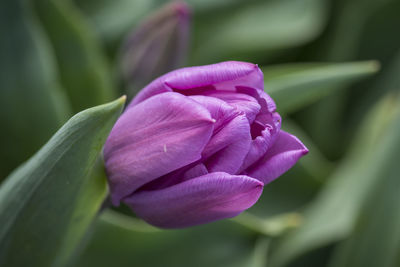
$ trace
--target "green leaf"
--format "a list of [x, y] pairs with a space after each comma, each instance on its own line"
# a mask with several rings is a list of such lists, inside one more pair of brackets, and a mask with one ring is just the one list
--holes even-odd
[[253, 262], [253, 253], [255, 233], [240, 225], [230, 220], [226, 220], [199, 226], [176, 230], [161, 230], [152, 227], [142, 221], [111, 210], [106, 210], [96, 222], [92, 239], [78, 261], [74, 263], [73, 267], [105, 267], [116, 266], [120, 267], [143, 266], [162, 267], [166, 266], [183, 267], [191, 266], [196, 267], [208, 266], [213, 267], [235, 267], [250, 266], [249, 262]]
[[352, 105], [352, 109], [350, 110], [351, 122], [356, 122], [361, 115], [366, 113], [376, 100], [380, 98], [390, 92], [395, 92], [400, 90], [400, 75], [398, 75], [400, 68], [400, 48], [396, 53], [391, 56], [391, 60], [385, 66], [374, 79], [371, 83], [367, 84], [368, 87], [363, 90], [363, 96], [356, 102]]
[[247, 265], [247, 266], [252, 267], [268, 267], [268, 259], [267, 257], [271, 241], [271, 239], [269, 238], [263, 237], [259, 237], [256, 243], [254, 250], [253, 259], [251, 263], [251, 265]]
[[106, 59], [99, 42], [90, 26], [76, 7], [68, 1], [48, 0], [35, 0], [35, 7], [52, 44], [56, 55], [62, 84], [66, 91], [71, 103], [74, 112], [78, 112], [86, 108], [105, 103], [114, 98], [113, 87], [111, 79], [111, 72], [106, 63]]
[[[381, 145], [386, 145], [387, 156], [382, 159], [378, 153], [375, 159], [381, 163], [376, 166], [376, 178], [380, 181], [375, 187], [367, 201], [363, 206], [363, 210], [357, 220], [355, 230], [346, 241], [340, 243], [333, 253], [331, 267], [342, 266], [352, 266], [356, 267], [361, 266], [374, 266], [391, 267], [399, 266], [400, 262], [399, 254], [400, 248], [400, 210], [398, 204], [400, 200], [399, 190], [400, 186], [399, 180], [400, 166], [398, 163], [398, 153], [400, 150], [400, 112], [398, 112], [396, 120]], [[400, 78], [398, 74], [400, 69], [400, 53], [393, 58], [392, 64], [386, 67], [385, 70], [375, 82], [367, 103], [363, 103], [364, 107], [357, 106], [362, 111], [366, 110], [368, 106], [377, 96], [383, 92], [389, 92], [392, 97], [398, 96], [398, 92], [400, 88]]]
[[111, 103], [88, 109], [74, 116], [50, 139], [48, 143], [27, 162], [10, 175], [0, 189], [0, 266], [62, 266], [77, 247], [81, 238], [97, 213], [107, 193], [107, 187], [104, 179], [91, 179], [96, 161], [108, 134], [121, 111], [125, 101], [125, 96]]
[[399, 177], [400, 169], [398, 154], [400, 150], [400, 111], [396, 119], [381, 144], [384, 151], [384, 155], [376, 153], [375, 157], [378, 162], [374, 171], [374, 175], [379, 181], [370, 195], [368, 201], [364, 203], [362, 212], [357, 221], [355, 230], [346, 241], [342, 242], [335, 250], [330, 267], [366, 267], [370, 266], [391, 267], [399, 266], [400, 236], [400, 210], [399, 206], [400, 200], [400, 181]]
[[287, 113], [295, 111], [345, 86], [375, 73], [379, 70], [379, 64], [375, 61], [364, 61], [360, 62], [340, 63], [301, 63], [267, 67], [262, 69], [264, 74], [265, 87], [265, 91], [276, 101], [278, 109], [280, 113]]
[[6, 0], [0, 2], [0, 32], [1, 36], [0, 49], [0, 121], [1, 128], [0, 135], [0, 181], [8, 175], [10, 171], [34, 154], [70, 116], [68, 103], [60, 88], [55, 70], [54, 59], [46, 38], [30, 9], [29, 2], [21, 0]]
[[241, 214], [230, 220], [232, 220], [256, 232], [269, 237], [275, 237], [280, 235], [288, 230], [299, 226], [301, 222], [301, 218], [300, 214], [292, 212], [293, 213], [281, 213], [275, 216], [271, 216], [267, 218], [262, 218], [245, 211]]
[[356, 138], [350, 153], [333, 174], [319, 195], [307, 209], [304, 215], [304, 223], [298, 228], [282, 238], [277, 244], [271, 257], [272, 266], [283, 266], [297, 257], [314, 249], [319, 248], [348, 237], [355, 225], [357, 217], [365, 200], [372, 189], [381, 180], [377, 172], [381, 167], [382, 163], [392, 158], [392, 152], [390, 148], [394, 128], [393, 123], [400, 112], [400, 102], [395, 100], [390, 94], [374, 108], [364, 122]]

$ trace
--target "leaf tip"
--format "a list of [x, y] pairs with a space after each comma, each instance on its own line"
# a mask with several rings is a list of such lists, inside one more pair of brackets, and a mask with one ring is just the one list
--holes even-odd
[[126, 95], [122, 95], [122, 96], [112, 102], [109, 102], [111, 103], [109, 104], [114, 103], [116, 107], [118, 107], [122, 109], [124, 106], [126, 102], [127, 97]]
[[375, 60], [371, 60], [369, 65], [370, 65], [371, 72], [374, 73], [378, 72], [381, 68], [381, 63], [379, 61]]
[[121, 104], [125, 104], [127, 97], [126, 95], [123, 95], [117, 100], [121, 102]]

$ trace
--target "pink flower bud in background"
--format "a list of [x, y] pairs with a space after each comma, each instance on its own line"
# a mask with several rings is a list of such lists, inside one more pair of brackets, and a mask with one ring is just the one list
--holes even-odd
[[123, 77], [130, 91], [128, 95], [132, 95], [155, 78], [165, 73], [182, 66], [186, 58], [189, 40], [190, 18], [190, 12], [186, 3], [177, 1], [169, 3], [144, 20], [128, 37], [121, 51], [121, 64]]
[[176, 228], [189, 226], [235, 216], [255, 203], [261, 195], [263, 186], [280, 176], [295, 164], [299, 158], [308, 152], [307, 148], [294, 136], [281, 130], [281, 121], [274, 102], [263, 90], [263, 75], [258, 66], [250, 63], [232, 61], [204, 66], [183, 68], [164, 75], [150, 83], [136, 96], [116, 123], [105, 145], [104, 156], [111, 192], [111, 198], [114, 205], [124, 202], [139, 216], [149, 223], [160, 227]]

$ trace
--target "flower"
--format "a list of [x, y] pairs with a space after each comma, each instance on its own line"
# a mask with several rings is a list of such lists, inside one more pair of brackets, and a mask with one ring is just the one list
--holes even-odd
[[167, 73], [146, 86], [133, 100], [114, 126], [104, 148], [104, 158], [110, 186], [112, 203], [117, 206], [122, 200], [140, 217], [149, 223], [164, 228], [180, 228], [235, 216], [255, 203], [260, 196], [264, 185], [270, 182], [285, 172], [295, 164], [299, 158], [308, 152], [307, 148], [294, 136], [281, 130], [281, 121], [274, 102], [263, 90], [263, 75], [258, 66], [250, 63], [229, 61], [211, 65], [184, 68]]

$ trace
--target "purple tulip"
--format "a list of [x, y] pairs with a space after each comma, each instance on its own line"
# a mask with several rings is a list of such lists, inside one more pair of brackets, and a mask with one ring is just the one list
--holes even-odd
[[308, 152], [307, 148], [294, 136], [281, 130], [281, 121], [274, 102], [263, 90], [263, 75], [258, 66], [250, 63], [230, 61], [211, 65], [185, 68], [165, 74], [148, 85], [136, 96], [116, 123], [106, 143], [104, 150], [105, 163], [110, 185], [112, 203], [117, 206], [122, 201], [132, 208], [135, 213], [149, 223], [164, 228], [177, 228], [195, 225], [235, 216], [255, 204], [262, 192], [263, 186], [280, 176], [295, 164], [299, 158]]

